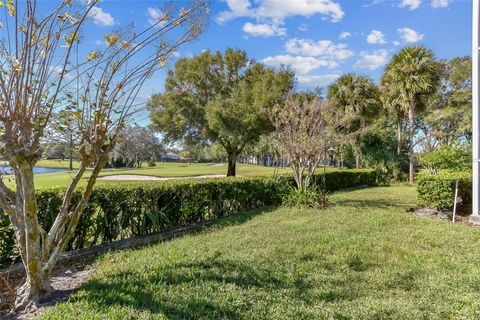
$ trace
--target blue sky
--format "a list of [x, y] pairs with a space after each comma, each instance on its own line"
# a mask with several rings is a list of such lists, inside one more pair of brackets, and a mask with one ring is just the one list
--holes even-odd
[[[326, 86], [338, 76], [350, 72], [370, 75], [376, 82], [390, 57], [404, 46], [422, 44], [434, 50], [438, 58], [447, 59], [471, 54], [471, 1], [437, 0], [379, 0], [357, 1], [318, 0], [212, 0], [208, 26], [198, 40], [182, 47], [175, 58], [166, 66], [171, 68], [178, 57], [189, 57], [205, 50], [222, 51], [230, 47], [245, 50], [249, 57], [273, 67], [285, 64], [296, 70], [299, 90]], [[98, 11], [87, 32], [92, 46], [101, 45], [104, 33], [133, 21], [140, 27], [146, 25], [159, 14], [163, 1], [126, 1], [107, 0], [100, 2]], [[156, 74], [146, 85], [141, 98], [146, 99], [150, 94], [163, 91], [166, 69]]]

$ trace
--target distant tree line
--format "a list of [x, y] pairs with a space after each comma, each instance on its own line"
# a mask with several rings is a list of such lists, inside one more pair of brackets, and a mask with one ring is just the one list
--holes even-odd
[[[420, 160], [422, 154], [436, 150], [441, 146], [469, 142], [471, 135], [471, 57], [459, 57], [447, 61], [437, 59], [432, 51], [422, 46], [411, 46], [403, 49], [394, 55], [387, 65], [378, 84], [368, 77], [351, 73], [340, 77], [328, 87], [324, 95], [321, 89], [307, 93], [322, 101], [326, 122], [331, 132], [327, 149], [318, 151], [324, 161], [355, 167], [375, 167], [385, 172], [392, 178], [413, 181], [415, 172], [423, 164]], [[296, 91], [295, 74], [287, 68], [274, 70], [249, 59], [244, 51], [229, 49], [223, 53], [207, 51], [195, 57], [180, 59], [168, 74], [164, 93], [153, 95], [148, 103], [154, 130], [162, 133], [164, 143], [177, 143], [183, 146], [184, 152], [189, 158], [201, 161], [227, 158], [229, 165], [226, 175], [235, 175], [235, 163], [241, 154], [258, 157], [258, 163], [262, 163], [265, 156], [282, 157], [282, 150], [271, 136], [275, 128], [271, 110], [283, 107], [289, 95]]]

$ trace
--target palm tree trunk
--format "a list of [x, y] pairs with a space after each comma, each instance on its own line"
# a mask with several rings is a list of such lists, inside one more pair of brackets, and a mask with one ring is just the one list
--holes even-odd
[[412, 184], [414, 183], [414, 147], [413, 143], [415, 130], [414, 127], [414, 104], [410, 103], [408, 112], [409, 130], [409, 183]]
[[397, 156], [400, 156], [402, 151], [402, 118], [398, 113], [397, 118]]
[[362, 168], [361, 167], [362, 153], [357, 141], [355, 141], [355, 145], [353, 146], [354, 150], [355, 162], [356, 169]]

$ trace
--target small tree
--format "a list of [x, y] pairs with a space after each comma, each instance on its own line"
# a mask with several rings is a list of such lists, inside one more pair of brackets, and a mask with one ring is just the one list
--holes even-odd
[[[26, 272], [26, 281], [18, 290], [14, 309], [18, 310], [36, 306], [39, 300], [53, 292], [48, 278], [62, 251], [71, 238], [86, 206], [99, 173], [106, 163], [120, 131], [130, 115], [136, 111], [136, 98], [142, 86], [155, 70], [164, 66], [166, 60], [180, 45], [197, 37], [202, 28], [204, 19], [208, 8], [202, 0], [195, 1], [190, 8], [177, 10], [172, 6], [165, 7], [163, 16], [153, 25], [143, 30], [135, 30], [134, 25], [105, 35], [105, 48], [91, 52], [86, 58], [74, 56], [80, 43], [79, 36], [98, 0], [79, 1], [75, 6], [71, 0], [59, 1], [57, 7], [45, 15], [39, 11], [40, 2], [35, 0], [17, 1], [0, 1], [5, 10], [4, 30], [9, 34], [0, 43], [0, 157], [6, 159], [12, 168], [16, 186], [13, 190], [0, 178], [0, 206], [9, 217], [15, 234], [16, 243]], [[71, 111], [79, 134], [78, 150], [80, 158], [80, 164], [64, 194], [63, 200], [51, 229], [45, 231], [39, 223], [33, 169], [39, 158], [39, 150], [45, 129], [51, 121], [53, 113], [62, 109]], [[79, 182], [86, 173], [88, 167], [92, 167], [78, 202], [72, 202]], [[71, 96], [72, 85], [79, 94]]]
[[65, 158], [69, 158], [69, 170], [73, 171], [73, 160], [77, 155], [76, 149], [80, 140], [79, 132], [76, 127], [76, 122], [74, 118], [74, 113], [70, 110], [60, 110], [62, 111], [53, 113], [48, 125], [45, 129], [44, 137], [42, 138], [41, 145], [46, 147], [42, 151], [42, 156], [47, 158], [51, 156], [56, 157], [61, 156], [62, 160]]
[[312, 177], [319, 164], [321, 158], [324, 157], [329, 140], [329, 131], [325, 119], [326, 105], [320, 98], [307, 95], [291, 95], [286, 100], [284, 105], [274, 116], [275, 131], [273, 134], [274, 139], [278, 142], [278, 146], [288, 158], [299, 193], [307, 191], [311, 183]]

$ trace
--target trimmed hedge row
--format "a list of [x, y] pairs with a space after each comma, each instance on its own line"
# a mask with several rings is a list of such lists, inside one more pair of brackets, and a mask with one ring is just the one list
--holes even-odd
[[470, 205], [472, 198], [472, 176], [471, 172], [443, 172], [436, 174], [426, 174], [419, 177], [417, 181], [418, 204], [431, 208], [439, 210], [449, 210], [453, 208], [456, 181], [459, 181], [459, 189], [460, 207], [465, 207]]
[[[265, 206], [280, 204], [282, 196], [289, 187], [294, 185], [294, 179], [286, 176], [271, 177], [230, 178], [201, 180], [178, 180], [158, 183], [99, 186], [95, 188], [88, 205], [80, 221], [73, 238], [66, 249], [70, 250], [82, 248], [121, 239], [158, 232], [170, 228], [222, 217]], [[326, 190], [331, 191], [363, 185], [376, 185], [377, 174], [370, 170], [327, 171], [325, 182]], [[51, 227], [62, 201], [64, 189], [55, 188], [38, 191], [37, 198], [40, 224], [47, 230]], [[0, 211], [0, 266], [10, 261], [15, 254], [14, 237], [8, 217]], [[317, 175], [314, 180], [319, 186], [323, 186], [323, 175]], [[75, 195], [74, 201], [79, 200], [79, 194]]]

